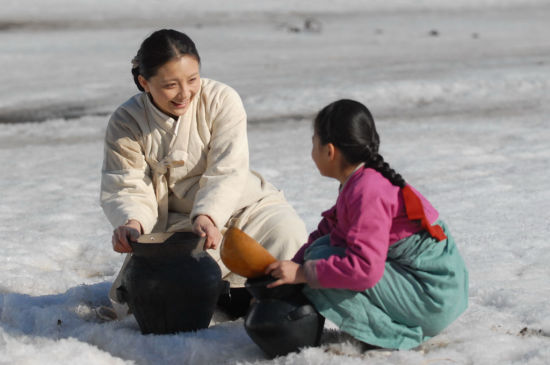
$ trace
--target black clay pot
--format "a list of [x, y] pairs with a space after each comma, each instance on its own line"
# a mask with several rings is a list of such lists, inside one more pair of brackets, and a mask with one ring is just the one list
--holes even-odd
[[142, 235], [137, 242], [132, 242], [133, 254], [122, 275], [122, 283], [118, 293], [127, 304], [134, 315], [143, 334], [153, 333], [158, 334], [176, 333], [182, 331], [192, 331], [208, 327], [219, 296], [224, 287], [219, 266], [212, 257], [203, 250], [205, 240], [190, 232], [178, 232], [171, 234], [156, 234]]
[[318, 346], [324, 325], [324, 319], [301, 292], [303, 285], [283, 285], [270, 289], [265, 286], [274, 281], [272, 276], [264, 276], [256, 279], [248, 279], [245, 285], [256, 300], [250, 309], [245, 319], [245, 327], [246, 331], [253, 341], [267, 354], [271, 357], [282, 356], [297, 351], [303, 347]]

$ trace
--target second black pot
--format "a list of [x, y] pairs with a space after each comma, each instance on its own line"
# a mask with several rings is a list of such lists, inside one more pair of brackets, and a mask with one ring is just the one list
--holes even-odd
[[270, 357], [283, 356], [291, 352], [295, 352], [304, 347], [319, 346], [324, 324], [324, 319], [301, 292], [303, 285], [283, 285], [273, 288], [267, 288], [266, 285], [276, 280], [270, 276], [266, 276], [255, 279], [248, 279], [245, 285], [256, 300], [250, 309], [245, 319], [245, 330], [254, 342]]

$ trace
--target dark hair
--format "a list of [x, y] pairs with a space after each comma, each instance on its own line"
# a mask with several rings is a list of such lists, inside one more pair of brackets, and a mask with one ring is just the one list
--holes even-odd
[[139, 75], [147, 79], [155, 75], [160, 67], [169, 61], [173, 59], [188, 55], [194, 57], [200, 65], [200, 58], [194, 42], [184, 33], [170, 29], [163, 29], [154, 32], [142, 42], [137, 54], [132, 61], [132, 73], [135, 83], [140, 91], [144, 91], [138, 80]]
[[317, 115], [314, 121], [314, 132], [319, 138], [322, 145], [331, 143], [341, 151], [346, 161], [350, 164], [356, 164], [364, 162], [366, 167], [374, 168], [390, 181], [394, 186], [405, 187], [405, 181], [400, 174], [393, 170], [378, 152], [380, 141], [375, 125], [373, 117], [367, 107], [356, 101], [346, 99], [342, 99], [332, 103], [323, 108]]

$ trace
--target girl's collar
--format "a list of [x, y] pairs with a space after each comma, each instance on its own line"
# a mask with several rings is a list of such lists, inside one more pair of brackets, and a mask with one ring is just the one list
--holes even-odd
[[362, 168], [365, 164], [364, 162], [363, 162], [359, 164], [347, 178], [345, 182], [339, 186], [339, 192], [341, 192], [345, 186], [352, 176], [356, 174], [356, 172]]

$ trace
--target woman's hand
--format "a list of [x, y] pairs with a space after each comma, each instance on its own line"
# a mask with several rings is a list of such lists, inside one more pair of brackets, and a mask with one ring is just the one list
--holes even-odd
[[210, 218], [206, 215], [199, 215], [194, 219], [193, 226], [193, 232], [202, 237], [206, 236], [205, 249], [216, 249], [218, 245], [222, 238], [222, 236], [219, 230]]
[[271, 264], [266, 268], [265, 273], [268, 274], [277, 279], [277, 280], [267, 285], [267, 288], [272, 288], [284, 284], [292, 284], [305, 283], [306, 281], [302, 266], [292, 261], [284, 260], [286, 261], [277, 261]]
[[112, 242], [113, 250], [117, 252], [124, 253], [128, 253], [133, 251], [128, 241], [136, 241], [139, 237], [143, 231], [140, 222], [136, 220], [131, 219], [126, 223], [118, 227], [113, 231]]

